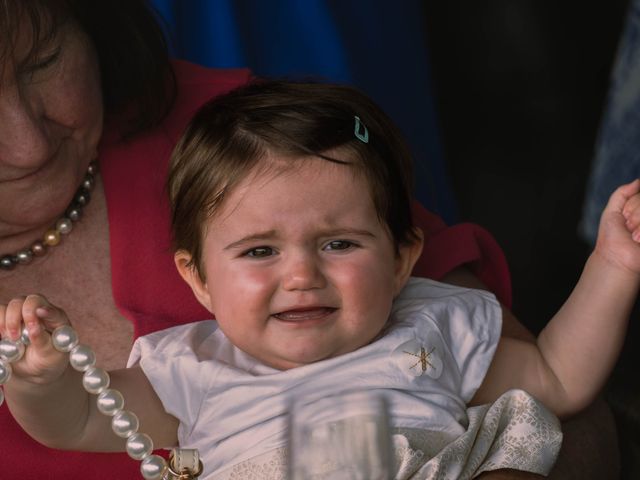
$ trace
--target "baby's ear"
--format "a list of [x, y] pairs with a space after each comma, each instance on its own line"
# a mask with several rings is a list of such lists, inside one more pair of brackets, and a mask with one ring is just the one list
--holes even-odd
[[197, 266], [191, 263], [192, 257], [190, 253], [184, 250], [178, 250], [174, 255], [174, 262], [179, 273], [183, 279], [191, 288], [196, 298], [208, 311], [212, 312], [210, 296], [206, 282], [202, 279], [198, 270]]
[[420, 256], [422, 252], [424, 237], [422, 230], [418, 227], [414, 227], [414, 237], [407, 242], [398, 246], [398, 253], [396, 257], [396, 266], [394, 284], [394, 297], [398, 295], [408, 280], [415, 264]]

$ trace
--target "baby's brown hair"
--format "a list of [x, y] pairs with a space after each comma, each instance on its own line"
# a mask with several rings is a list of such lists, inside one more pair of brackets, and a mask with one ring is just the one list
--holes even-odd
[[411, 213], [412, 183], [412, 158], [400, 132], [387, 115], [366, 95], [351, 86], [324, 83], [263, 80], [254, 82], [208, 101], [194, 116], [173, 152], [168, 180], [168, 188], [172, 212], [172, 225], [175, 249], [190, 252], [194, 266], [200, 270], [204, 229], [207, 220], [214, 216], [230, 192], [270, 154], [293, 160], [317, 157], [333, 162], [351, 165], [365, 175], [379, 219], [388, 229], [396, 247], [416, 240]]

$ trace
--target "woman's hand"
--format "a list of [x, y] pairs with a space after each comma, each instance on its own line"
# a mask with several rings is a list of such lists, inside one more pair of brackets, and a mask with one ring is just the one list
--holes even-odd
[[22, 358], [12, 364], [13, 378], [36, 384], [48, 384], [60, 378], [68, 364], [68, 354], [57, 351], [52, 344], [50, 332], [62, 325], [68, 325], [69, 321], [64, 311], [50, 303], [43, 295], [30, 295], [26, 297], [14, 298], [6, 305], [0, 304], [0, 336], [4, 339], [15, 341], [19, 339], [23, 328], [27, 330], [30, 342]]

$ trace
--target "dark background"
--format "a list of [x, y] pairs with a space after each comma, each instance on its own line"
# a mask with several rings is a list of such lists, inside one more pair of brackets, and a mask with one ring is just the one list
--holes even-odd
[[[591, 248], [578, 234], [584, 194], [607, 96], [611, 72], [629, 1], [557, 2], [534, 0], [502, 0], [474, 2], [448, 0], [440, 2], [428, 1], [426, 19], [434, 93], [444, 155], [458, 209], [459, 220], [481, 224], [494, 234], [506, 254], [512, 275], [514, 312], [533, 332], [538, 332], [559, 308], [573, 288]], [[605, 398], [612, 408], [618, 429], [623, 479], [640, 479], [640, 388], [637, 371], [640, 353], [635, 346], [640, 339], [640, 307], [637, 303], [622, 355], [605, 392]]]
[[500, 0], [475, 2], [448, 0], [443, 2], [427, 1], [426, 17], [434, 94], [445, 159], [457, 203], [459, 220], [477, 222], [492, 232], [505, 251], [513, 277], [513, 308], [518, 317], [536, 332], [546, 323], [570, 293], [590, 248], [578, 237], [577, 228], [600, 120], [603, 112], [611, 69], [628, 2], [620, 0], [584, 2], [566, 2], [531, 0]]
[[516, 314], [537, 333], [567, 296], [589, 251], [576, 234], [598, 129], [605, 104], [611, 70], [629, 0], [570, 2], [554, 0], [400, 0], [176, 0], [150, 0], [164, 20], [173, 55], [213, 67], [249, 67], [258, 76], [308, 76], [357, 85], [379, 103], [400, 126], [416, 157], [416, 196], [448, 222], [473, 221], [487, 228], [502, 245], [512, 270]]

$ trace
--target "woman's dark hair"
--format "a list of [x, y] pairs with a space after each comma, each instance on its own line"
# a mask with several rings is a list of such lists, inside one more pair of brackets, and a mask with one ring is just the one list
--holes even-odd
[[41, 48], [54, 38], [61, 25], [70, 20], [75, 21], [91, 39], [97, 52], [101, 73], [104, 104], [106, 115], [125, 115], [125, 125], [121, 128], [123, 135], [131, 135], [144, 130], [160, 122], [168, 112], [175, 98], [175, 79], [171, 68], [166, 40], [158, 17], [145, 0], [0, 0], [0, 66], [10, 56], [20, 28], [31, 27], [32, 37], [31, 56], [36, 56]]
[[399, 131], [386, 114], [370, 99], [357, 89], [344, 85], [308, 82], [262, 81], [254, 82], [211, 100], [197, 112], [173, 152], [168, 182], [168, 189], [171, 203], [174, 247], [190, 252], [193, 263], [200, 273], [201, 244], [207, 220], [216, 214], [225, 199], [239, 183], [257, 168], [259, 174], [268, 173], [270, 166], [263, 160], [272, 153], [292, 164], [307, 158], [319, 157], [332, 162], [347, 164], [363, 174], [369, 185], [372, 199], [380, 220], [387, 227], [397, 247], [416, 240], [411, 213], [412, 183], [412, 157]]

